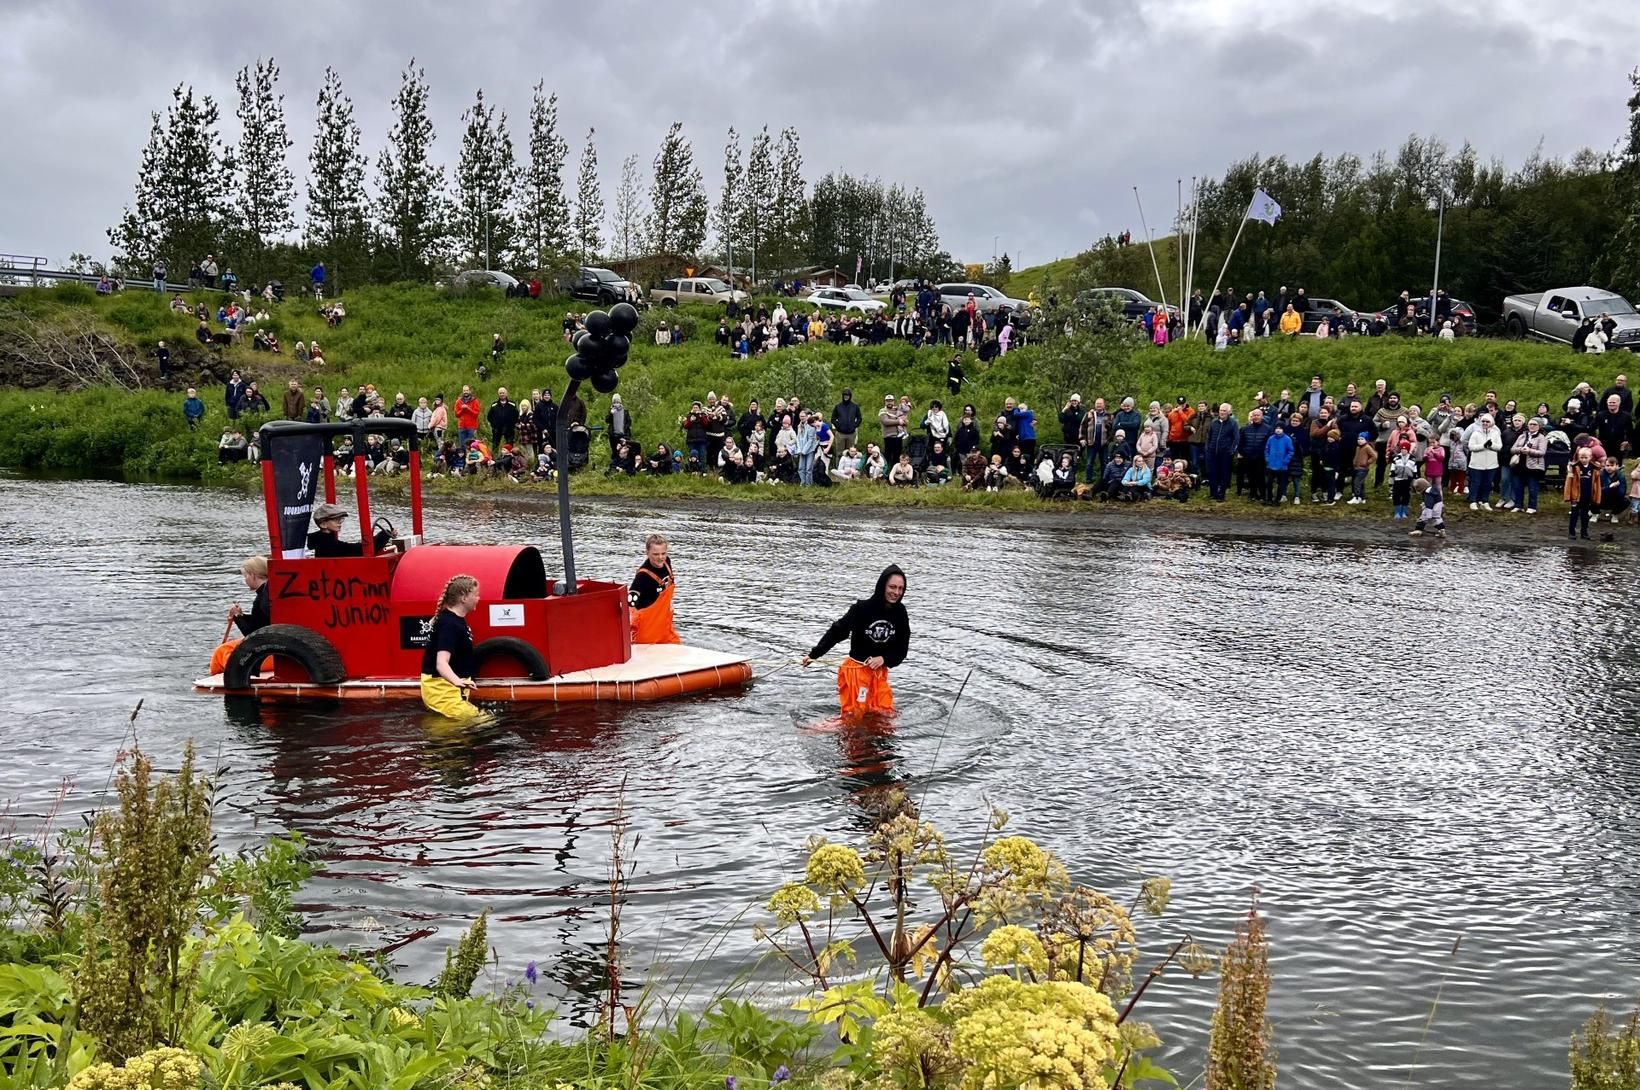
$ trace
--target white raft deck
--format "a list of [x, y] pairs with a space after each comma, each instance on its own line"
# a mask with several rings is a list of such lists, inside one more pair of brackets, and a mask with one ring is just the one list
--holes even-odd
[[[483, 701], [553, 702], [639, 702], [743, 686], [753, 678], [750, 662], [733, 654], [680, 644], [654, 645], [634, 645], [628, 662], [550, 677], [542, 681], [502, 678], [479, 678], [472, 699]], [[333, 686], [259, 679], [250, 689], [228, 690], [220, 673], [196, 680], [194, 691], [275, 700], [334, 699], [421, 699], [419, 678], [369, 678], [349, 680]]]

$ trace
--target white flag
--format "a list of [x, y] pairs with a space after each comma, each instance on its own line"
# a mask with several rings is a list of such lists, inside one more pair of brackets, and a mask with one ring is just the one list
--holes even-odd
[[1273, 225], [1281, 214], [1281, 209], [1278, 203], [1260, 188], [1255, 191], [1247, 213], [1247, 218], [1264, 222]]

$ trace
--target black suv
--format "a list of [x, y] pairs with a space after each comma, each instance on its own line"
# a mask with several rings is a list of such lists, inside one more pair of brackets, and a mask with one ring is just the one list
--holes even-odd
[[623, 301], [636, 301], [636, 289], [612, 270], [583, 266], [575, 273], [570, 274], [560, 286], [563, 294], [608, 306]]

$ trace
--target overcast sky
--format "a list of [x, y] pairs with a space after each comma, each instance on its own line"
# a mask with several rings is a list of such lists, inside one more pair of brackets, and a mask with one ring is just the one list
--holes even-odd
[[389, 127], [389, 101], [410, 56], [428, 72], [439, 154], [452, 161], [459, 146], [459, 117], [478, 87], [508, 112], [522, 154], [531, 86], [540, 78], [560, 96], [560, 125], [571, 148], [569, 187], [587, 126], [596, 126], [606, 204], [628, 153], [648, 162], [670, 121], [681, 119], [712, 191], [719, 184], [725, 128], [798, 127], [809, 181], [834, 168], [922, 186], [947, 248], [962, 261], [988, 260], [995, 245], [1026, 265], [1074, 253], [1104, 233], [1139, 228], [1132, 187], [1139, 186], [1151, 227], [1164, 229], [1175, 208], [1175, 179], [1210, 174], [1253, 152], [1299, 157], [1394, 148], [1414, 129], [1516, 166], [1540, 143], [1549, 155], [1614, 148], [1625, 128], [1628, 71], [1640, 60], [1640, 1], [1586, 0], [1570, 7], [1536, 0], [1364, 0], [1343, 4], [1224, 0], [941, 0], [786, 0], [764, 3], [279, 3], [230, 5], [0, 0], [0, 251], [64, 258], [72, 250], [107, 257], [106, 230], [129, 200], [151, 110], [162, 110], [180, 80], [218, 99], [228, 139], [236, 139], [234, 71], [260, 56], [277, 58], [298, 172], [312, 143], [315, 99], [325, 66], [336, 66], [355, 105], [372, 163]]

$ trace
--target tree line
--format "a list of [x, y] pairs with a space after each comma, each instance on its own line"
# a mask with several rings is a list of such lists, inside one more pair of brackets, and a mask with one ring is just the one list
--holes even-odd
[[[1439, 287], [1477, 306], [1482, 319], [1495, 319], [1505, 295], [1585, 284], [1610, 288], [1640, 303], [1640, 68], [1631, 77], [1630, 127], [1614, 153], [1584, 149], [1564, 160], [1535, 152], [1513, 171], [1466, 142], [1455, 151], [1437, 138], [1412, 135], [1394, 153], [1380, 152], [1367, 159], [1348, 154], [1293, 163], [1282, 156], [1245, 158], [1202, 185], [1197, 216], [1197, 254], [1193, 286], [1210, 291], [1239, 228], [1243, 231], [1223, 280], [1240, 294], [1304, 285], [1311, 296], [1336, 298], [1357, 309], [1378, 310], [1404, 291], [1428, 292], [1434, 275], [1438, 224], [1441, 241]], [[1179, 235], [1156, 242], [1161, 288], [1143, 239], [1123, 247], [1108, 238], [1078, 256], [1069, 282], [1056, 286], [1061, 293], [1097, 285], [1130, 286], [1178, 302]], [[1258, 187], [1278, 201], [1282, 213], [1273, 226], [1243, 220]], [[1188, 229], [1188, 210], [1174, 231]]]
[[[392, 124], [371, 172], [353, 105], [336, 70], [328, 67], [316, 99], [315, 134], [301, 179], [292, 172], [286, 152], [292, 149], [275, 60], [258, 60], [237, 73], [239, 142], [225, 143], [217, 103], [179, 83], [165, 112], [154, 113], [130, 205], [108, 233], [116, 270], [139, 277], [163, 259], [174, 279], [209, 253], [253, 284], [323, 260], [343, 283], [425, 279], [455, 267], [491, 267], [525, 273], [552, 272], [574, 264], [656, 257], [660, 268], [673, 259], [716, 260], [762, 282], [812, 264], [851, 269], [857, 257], [886, 273], [941, 275], [952, 269], [920, 189], [836, 172], [825, 174], [810, 191], [804, 179], [800, 137], [795, 127], [758, 131], [743, 161], [739, 133], [729, 128], [723, 175], [715, 210], [682, 122], [672, 122], [645, 172], [637, 155], [622, 160], [619, 185], [606, 215], [593, 127], [588, 129], [571, 186], [568, 142], [560, 131], [557, 95], [534, 85], [523, 148], [515, 147], [508, 117], [479, 90], [463, 115], [458, 155], [451, 171], [437, 158], [425, 71], [410, 61], [391, 104]], [[298, 220], [298, 190], [306, 197]]]

